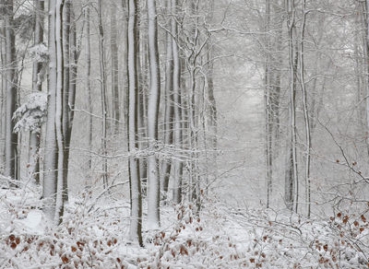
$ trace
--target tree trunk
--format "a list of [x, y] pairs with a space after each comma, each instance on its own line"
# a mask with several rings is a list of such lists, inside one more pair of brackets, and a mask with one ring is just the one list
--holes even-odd
[[[367, 0], [365, 0], [366, 7], [365, 18], [365, 26], [366, 32], [365, 45], [366, 57], [369, 57], [369, 13], [368, 15], [369, 9], [369, 1]], [[368, 99], [369, 93], [369, 72], [368, 74], [369, 68], [369, 60], [367, 60], [366, 63], [367, 76], [366, 91], [366, 110], [367, 126], [367, 130], [369, 130], [369, 97]], [[369, 139], [369, 135], [367, 135], [367, 145], [369, 145]], [[368, 147], [368, 155], [369, 153], [369, 146]], [[369, 131], [366, 132], [369, 133]]]
[[[182, 185], [183, 163], [180, 156], [182, 148], [183, 129], [181, 128], [182, 116], [182, 106], [180, 88], [180, 81], [181, 67], [178, 48], [177, 39], [178, 30], [178, 25], [176, 20], [171, 20], [171, 30], [173, 38], [171, 44], [172, 44], [173, 62], [173, 88], [174, 124], [173, 143], [175, 147], [177, 154], [176, 158], [173, 161], [173, 201], [178, 204], [182, 202]], [[172, 14], [177, 14], [178, 2], [177, 0], [171, 0], [172, 2], [171, 9], [172, 7]]]
[[[90, 24], [91, 26], [90, 17], [90, 6], [86, 5], [85, 9], [85, 13], [86, 37], [85, 47], [86, 69], [86, 89], [88, 101], [88, 110], [89, 114], [88, 125], [88, 148], [90, 152], [92, 152], [93, 128], [93, 115], [92, 96], [91, 73], [91, 35]], [[91, 178], [92, 168], [92, 156], [93, 155], [89, 154], [88, 161], [88, 167], [89, 175]]]
[[[122, 95], [121, 93], [120, 100], [122, 105], [120, 107], [122, 108], [120, 112], [122, 120], [122, 126], [128, 126], [128, 42], [126, 38], [124, 42], [122, 42], [123, 46], [122, 59], [122, 67], [121, 65], [122, 71], [123, 84], [121, 87]], [[128, 28], [128, 8], [127, 6], [128, 4], [126, 0], [122, 0], [123, 15], [122, 22], [122, 36], [126, 37], [129, 35], [127, 34]], [[128, 137], [128, 132], [127, 128], [123, 128], [123, 137]]]
[[110, 4], [111, 28], [110, 39], [111, 61], [112, 66], [111, 75], [112, 101], [112, 117], [114, 130], [116, 134], [118, 134], [119, 128], [120, 115], [119, 106], [119, 82], [118, 78], [119, 74], [118, 61], [118, 56], [117, 33], [116, 7], [113, 1]]
[[148, 16], [148, 31], [149, 53], [150, 77], [150, 85], [148, 107], [148, 118], [147, 122], [148, 128], [148, 132], [149, 148], [154, 152], [148, 156], [147, 161], [148, 183], [148, 229], [157, 229], [160, 225], [160, 211], [159, 207], [160, 197], [160, 180], [158, 168], [158, 161], [155, 152], [158, 140], [158, 117], [159, 111], [160, 89], [160, 81], [159, 58], [157, 38], [157, 17], [155, 0], [147, 0]]
[[142, 204], [141, 185], [138, 162], [135, 155], [138, 147], [136, 138], [137, 136], [137, 97], [138, 93], [137, 69], [136, 57], [138, 42], [138, 35], [137, 31], [138, 27], [137, 20], [137, 14], [136, 9], [138, 0], [129, 0], [128, 5], [129, 13], [128, 32], [128, 79], [129, 83], [128, 114], [128, 139], [129, 161], [129, 173], [130, 189], [131, 209], [130, 232], [130, 236], [131, 240], [136, 240], [141, 246], [143, 245], [142, 238]]
[[99, 44], [100, 80], [101, 99], [102, 121], [102, 132], [101, 143], [102, 159], [103, 157], [102, 164], [102, 176], [104, 188], [108, 188], [108, 167], [106, 155], [107, 155], [107, 117], [106, 84], [106, 64], [105, 55], [104, 34], [102, 20], [102, 0], [98, 0], [98, 13], [99, 27], [98, 25], [99, 33]]
[[273, 168], [273, 151], [272, 147], [273, 143], [272, 138], [273, 140], [272, 120], [273, 122], [271, 100], [272, 96], [271, 73], [271, 61], [270, 56], [271, 44], [269, 35], [270, 27], [270, 15], [271, 17], [270, 6], [271, 4], [269, 0], [266, 0], [265, 28], [265, 33], [267, 33], [265, 43], [265, 53], [266, 55], [264, 80], [265, 88], [264, 96], [265, 110], [265, 152], [266, 164], [267, 198], [266, 207], [269, 209], [272, 190], [272, 182], [273, 174], [272, 176]]
[[287, 0], [287, 8], [288, 16], [287, 20], [289, 43], [289, 64], [290, 72], [289, 81], [290, 85], [289, 124], [289, 135], [287, 155], [287, 162], [285, 184], [285, 201], [288, 209], [298, 212], [298, 195], [299, 191], [297, 163], [296, 119], [296, 86], [297, 74], [298, 58], [296, 46], [295, 27], [295, 5], [294, 0]]
[[60, 191], [62, 187], [62, 168], [63, 159], [59, 160], [63, 155], [63, 144], [61, 120], [62, 94], [63, 69], [62, 38], [62, 22], [63, 0], [49, 0], [49, 43], [49, 65], [48, 88], [48, 115], [46, 125], [44, 160], [43, 196], [45, 203], [44, 211], [48, 218], [56, 224], [59, 220], [59, 213], [63, 205]]
[[307, 12], [306, 11], [306, 0], [303, 0], [303, 15], [301, 36], [300, 57], [300, 80], [302, 92], [302, 97], [304, 117], [305, 133], [306, 144], [305, 168], [306, 195], [307, 213], [307, 217], [310, 218], [311, 212], [311, 189], [310, 185], [311, 185], [310, 181], [311, 159], [311, 134], [310, 115], [308, 105], [308, 100], [307, 91], [305, 83], [305, 68], [304, 47], [305, 33]]
[[62, 103], [63, 101], [62, 109], [63, 113], [62, 120], [62, 126], [64, 143], [63, 168], [63, 191], [62, 195], [63, 203], [68, 202], [68, 180], [69, 162], [71, 138], [74, 116], [74, 110], [76, 90], [77, 64], [78, 60], [78, 56], [76, 40], [76, 27], [74, 19], [73, 2], [70, 0], [66, 0], [65, 2], [63, 18], [63, 59], [64, 63], [63, 72], [63, 88]]
[[64, 186], [64, 175], [68, 172], [64, 170], [65, 150], [65, 143], [63, 118], [65, 102], [64, 97], [66, 93], [69, 89], [64, 89], [64, 68], [65, 70], [64, 62], [63, 43], [64, 45], [63, 37], [63, 24], [64, 4], [64, 0], [59, 0], [58, 3], [60, 3], [60, 9], [56, 11], [55, 22], [55, 29], [56, 57], [57, 58], [56, 65], [56, 74], [57, 78], [56, 83], [56, 97], [55, 120], [56, 137], [57, 149], [57, 180], [56, 203], [56, 210], [54, 218], [54, 223], [59, 225], [62, 221], [62, 218], [64, 213], [64, 209], [65, 201], [63, 201], [64, 192], [68, 190]]
[[[165, 102], [164, 125], [164, 131], [163, 129], [164, 137], [164, 145], [168, 146], [173, 144], [173, 131], [174, 111], [173, 88], [174, 88], [173, 81], [173, 70], [174, 66], [173, 59], [173, 39], [170, 33], [166, 33], [166, 68], [165, 91]], [[169, 184], [170, 175], [172, 164], [172, 159], [168, 157], [163, 160], [161, 177], [162, 176], [161, 182], [162, 186], [162, 190], [165, 195], [167, 195]], [[171, 0], [167, 2], [167, 13], [172, 13], [171, 4]], [[168, 19], [169, 30], [171, 27], [172, 19]]]
[[[5, 99], [6, 93], [5, 95], [7, 83], [6, 80], [6, 74], [5, 72], [1, 72], [1, 76], [0, 109], [0, 126], [5, 126], [6, 122], [5, 117], [5, 108], [6, 104]], [[6, 135], [5, 128], [0, 128], [0, 173], [4, 174], [5, 164], [5, 137]], [[6, 70], [6, 47], [5, 40], [1, 38], [0, 40], [1, 58], [1, 68], [2, 70]], [[5, 24], [3, 21], [1, 25], [0, 32], [1, 36], [5, 36]]]
[[5, 50], [6, 78], [5, 125], [5, 168], [4, 175], [14, 179], [18, 178], [18, 156], [17, 152], [18, 134], [13, 131], [15, 123], [12, 118], [17, 106], [17, 96], [18, 86], [17, 80], [18, 76], [17, 71], [18, 70], [16, 57], [15, 36], [13, 18], [13, 0], [6, 0], [4, 4], [5, 37]]

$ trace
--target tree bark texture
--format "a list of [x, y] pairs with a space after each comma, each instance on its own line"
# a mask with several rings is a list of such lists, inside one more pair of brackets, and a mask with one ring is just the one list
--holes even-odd
[[128, 5], [129, 14], [128, 29], [128, 80], [129, 84], [128, 103], [128, 139], [129, 161], [129, 170], [130, 192], [131, 209], [130, 232], [130, 239], [136, 241], [141, 245], [143, 245], [142, 238], [142, 203], [141, 184], [138, 161], [135, 155], [138, 148], [137, 137], [138, 130], [137, 129], [137, 109], [138, 105], [137, 100], [138, 95], [137, 66], [136, 58], [138, 43], [138, 37], [137, 10], [138, 0], [129, 0]]
[[160, 180], [158, 166], [158, 161], [155, 152], [158, 140], [158, 119], [159, 111], [160, 89], [160, 79], [159, 58], [157, 34], [157, 17], [155, 0], [147, 0], [148, 18], [148, 36], [149, 48], [150, 82], [149, 91], [147, 131], [148, 131], [149, 148], [154, 152], [148, 156], [147, 161], [148, 183], [148, 225], [149, 229], [157, 229], [160, 225], [160, 212], [159, 208], [160, 196]]
[[5, 77], [6, 83], [5, 100], [5, 164], [4, 175], [16, 179], [18, 176], [18, 156], [17, 152], [18, 134], [13, 131], [15, 124], [14, 120], [12, 118], [17, 106], [18, 76], [17, 71], [18, 69], [16, 55], [15, 36], [13, 19], [14, 13], [13, 12], [14, 5], [13, 0], [5, 0], [4, 5], [5, 37], [5, 61], [6, 73]]

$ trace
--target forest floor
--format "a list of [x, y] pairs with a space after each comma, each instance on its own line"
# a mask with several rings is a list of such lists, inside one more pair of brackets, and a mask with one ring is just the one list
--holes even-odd
[[63, 223], [57, 227], [50, 226], [42, 211], [43, 201], [39, 199], [40, 189], [30, 186], [14, 189], [0, 189], [0, 268], [130, 268], [322, 268], [368, 268], [369, 242], [369, 207], [359, 212], [339, 212], [327, 219], [309, 220], [285, 210], [277, 212], [270, 209], [243, 209], [231, 208], [214, 198], [203, 197], [201, 211], [196, 213], [193, 204], [163, 205], [161, 212], [161, 230], [143, 232], [144, 248], [129, 240], [129, 201], [102, 195], [91, 197], [89, 193], [83, 193], [77, 197], [70, 197], [71, 201], [66, 211]]

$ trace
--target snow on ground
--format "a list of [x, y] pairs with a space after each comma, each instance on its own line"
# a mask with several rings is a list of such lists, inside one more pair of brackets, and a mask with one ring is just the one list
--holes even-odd
[[197, 214], [193, 204], [183, 204], [175, 206], [163, 206], [161, 213], [162, 218], [161, 229], [157, 231], [144, 232], [145, 247], [142, 248], [128, 239], [129, 215], [129, 203], [125, 200], [115, 200], [110, 197], [91, 198], [84, 193], [79, 197], [72, 197], [63, 223], [58, 227], [51, 227], [43, 215], [39, 189], [25, 185], [20, 188], [0, 189], [0, 268], [170, 268], [368, 268], [369, 242], [368, 208], [356, 213], [340, 212], [326, 220], [308, 220], [288, 211], [258, 210], [230, 208], [215, 199], [203, 197], [201, 212]]

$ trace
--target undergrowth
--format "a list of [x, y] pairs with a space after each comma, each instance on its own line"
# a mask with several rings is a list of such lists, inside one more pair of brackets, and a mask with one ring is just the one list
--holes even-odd
[[[270, 210], [249, 210], [228, 208], [217, 201], [204, 198], [201, 212], [196, 212], [195, 206], [190, 203], [181, 204], [174, 207], [165, 207], [162, 211], [162, 228], [158, 231], [147, 233], [152, 235], [146, 237], [144, 249], [128, 240], [129, 208], [127, 201], [110, 201], [107, 209], [107, 201], [103, 199], [91, 211], [91, 201], [86, 197], [75, 200], [68, 209], [63, 223], [58, 227], [54, 228], [47, 224], [40, 208], [40, 201], [33, 195], [23, 190], [8, 190], [2, 192], [0, 208], [3, 217], [0, 222], [1, 239], [0, 244], [0, 268], [172, 268], [368, 268], [369, 238], [369, 206], [358, 212], [338, 212], [333, 216], [324, 220], [310, 220], [286, 211], [277, 212]], [[33, 229], [27, 229], [29, 224], [35, 224], [35, 215], [40, 217]]]

